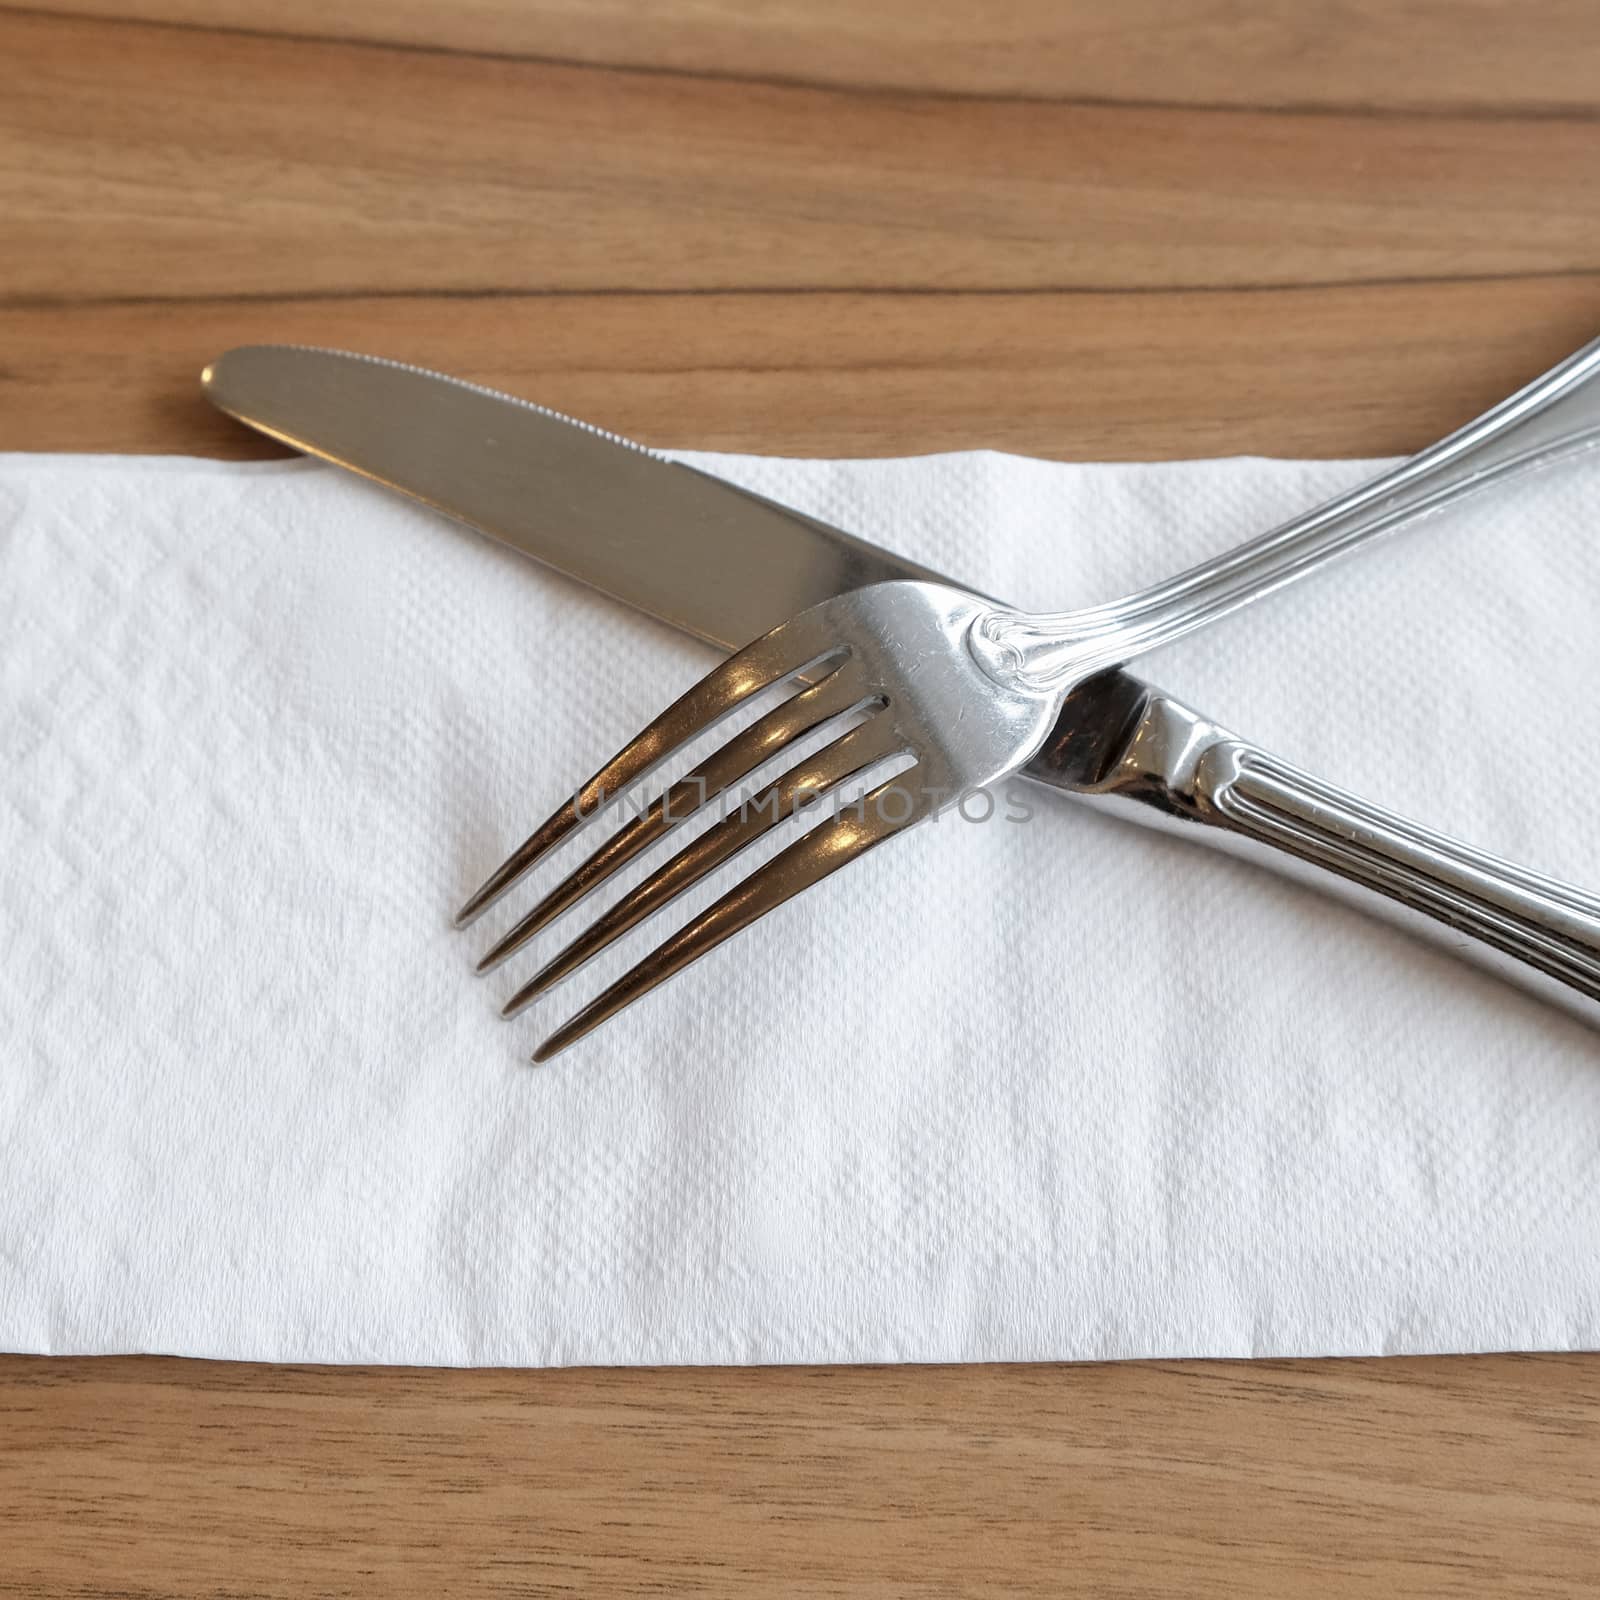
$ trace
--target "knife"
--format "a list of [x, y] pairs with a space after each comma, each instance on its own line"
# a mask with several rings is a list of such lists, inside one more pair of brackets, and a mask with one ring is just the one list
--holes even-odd
[[[370, 478], [727, 651], [815, 603], [870, 583], [910, 578], [969, 587], [820, 521], [605, 431], [519, 399], [407, 365], [349, 353], [290, 346], [249, 346], [228, 351], [202, 373], [203, 391], [223, 412], [286, 444]], [[1107, 813], [1224, 849], [1427, 935], [1593, 1022], [1600, 1022], [1600, 900], [1384, 811], [1285, 763], [1126, 670], [1112, 668], [1070, 694], [1055, 730], [1025, 774]], [[1308, 515], [1401, 521], [1506, 472], [1592, 441], [1600, 423], [1507, 446], [1538, 383], [1410, 464]], [[1406, 472], [1465, 440], [1481, 462], [1471, 473], [1428, 468], [1444, 485], [1407, 491]], [[1590, 350], [1540, 380], [1546, 386]], [[1494, 419], [1521, 402], [1511, 424]]]

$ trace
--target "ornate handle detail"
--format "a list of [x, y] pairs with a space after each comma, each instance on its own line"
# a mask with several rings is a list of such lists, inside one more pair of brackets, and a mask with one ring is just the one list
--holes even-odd
[[[1526, 985], [1534, 973], [1565, 990], [1560, 999], [1593, 1023], [1600, 1023], [1600, 899], [1394, 815], [1316, 779], [1243, 742], [1221, 741], [1206, 756], [1214, 771], [1198, 778], [1224, 823], [1242, 837], [1260, 840], [1333, 874], [1353, 888], [1382, 895], [1402, 913], [1418, 913], [1432, 921], [1435, 936], [1466, 935], [1476, 942], [1475, 958]], [[1548, 998], [1550, 989], [1534, 984]]]
[[[1395, 815], [1300, 770], [1207, 721], [1159, 690], [1129, 700], [1116, 756], [1090, 770], [1081, 752], [1066, 744], [1047, 752], [1065, 788], [1099, 808], [1227, 851], [1397, 923], [1600, 1027], [1600, 898], [1538, 874]], [[1110, 697], [1128, 680], [1115, 673], [1103, 692]]]

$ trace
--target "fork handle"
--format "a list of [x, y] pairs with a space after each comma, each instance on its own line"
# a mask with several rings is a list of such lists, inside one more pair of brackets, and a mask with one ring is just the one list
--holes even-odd
[[1325, 563], [1424, 515], [1510, 476], [1600, 445], [1600, 342], [1597, 338], [1479, 418], [1385, 473], [1307, 513], [1150, 588], [1105, 604], [1056, 615], [1001, 611], [984, 620], [976, 640], [997, 676], [1042, 689], [1064, 687], [1182, 636], [1319, 569]]
[[1204, 719], [1160, 691], [1152, 692], [1121, 759], [1098, 783], [1074, 786], [1074, 796], [1131, 820], [1187, 835], [1289, 876], [1430, 939], [1576, 1015], [1591, 1026], [1600, 1026], [1600, 899], [1491, 855], [1377, 807], [1318, 779]]

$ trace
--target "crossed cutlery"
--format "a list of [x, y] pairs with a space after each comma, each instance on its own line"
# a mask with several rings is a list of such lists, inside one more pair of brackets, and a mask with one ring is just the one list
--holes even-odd
[[[794, 537], [770, 547], [796, 567], [772, 580], [773, 591], [829, 594], [716, 666], [563, 802], [472, 895], [456, 918], [466, 927], [547, 858], [741, 709], [762, 711], [632, 816], [500, 938], [477, 965], [489, 972], [693, 820], [712, 822], [588, 924], [516, 991], [503, 1009], [512, 1017], [803, 810], [823, 818], [690, 919], [545, 1039], [533, 1060], [546, 1061], [764, 915], [880, 844], [1022, 768], [1104, 801], [1136, 798], [1147, 819], [1210, 824], [1246, 847], [1267, 846], [1332, 874], [1330, 881], [1429, 931], [1471, 935], [1464, 953], [1592, 1020], [1600, 1020], [1600, 900], [1387, 813], [1270, 757], [1118, 669], [1120, 663], [1206, 625], [1463, 494], [1600, 443], [1599, 339], [1478, 419], [1366, 485], [1165, 582], [1102, 606], [1034, 616], [977, 597], [813, 521], [710, 479], [714, 495], [673, 480], [701, 519], [700, 536], [739, 550], [727, 522], [782, 514]], [[231, 352], [205, 374], [219, 406], [275, 436], [373, 476], [682, 622], [682, 586], [630, 572], [627, 540], [572, 550], [510, 505], [520, 477], [493, 437], [465, 439], [481, 467], [510, 475], [472, 492], [492, 510], [463, 510], [448, 459], [398, 460], [381, 418], [350, 411], [349, 396], [284, 383], [307, 361], [337, 362], [340, 382], [390, 382], [397, 404], [415, 401], [446, 428], [522, 412], [564, 428], [551, 470], [563, 485], [588, 470], [592, 497], [637, 512], [636, 476], [684, 470], [556, 414], [407, 367], [336, 353], [262, 347]], [[1138, 724], [1114, 762], [1075, 755], [1079, 730]], [[715, 639], [747, 597], [710, 594], [685, 625]], [[725, 799], [753, 778], [759, 787], [731, 811]], [[873, 583], [874, 566], [911, 575]], [[306, 413], [313, 428], [271, 418]], [[851, 783], [867, 790], [836, 803]], [[1183, 743], [1181, 763], [1162, 742]]]

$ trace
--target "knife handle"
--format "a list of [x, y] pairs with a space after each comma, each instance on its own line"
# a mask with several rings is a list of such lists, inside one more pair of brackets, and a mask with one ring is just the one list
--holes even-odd
[[[1101, 809], [1204, 842], [1272, 869], [1424, 936], [1576, 1015], [1591, 1026], [1600, 1026], [1600, 899], [1395, 815], [1320, 780], [1202, 718], [1157, 689], [1142, 695], [1115, 763], [1092, 781], [1075, 781], [1067, 791]], [[1047, 775], [1036, 765], [1029, 776]]]

